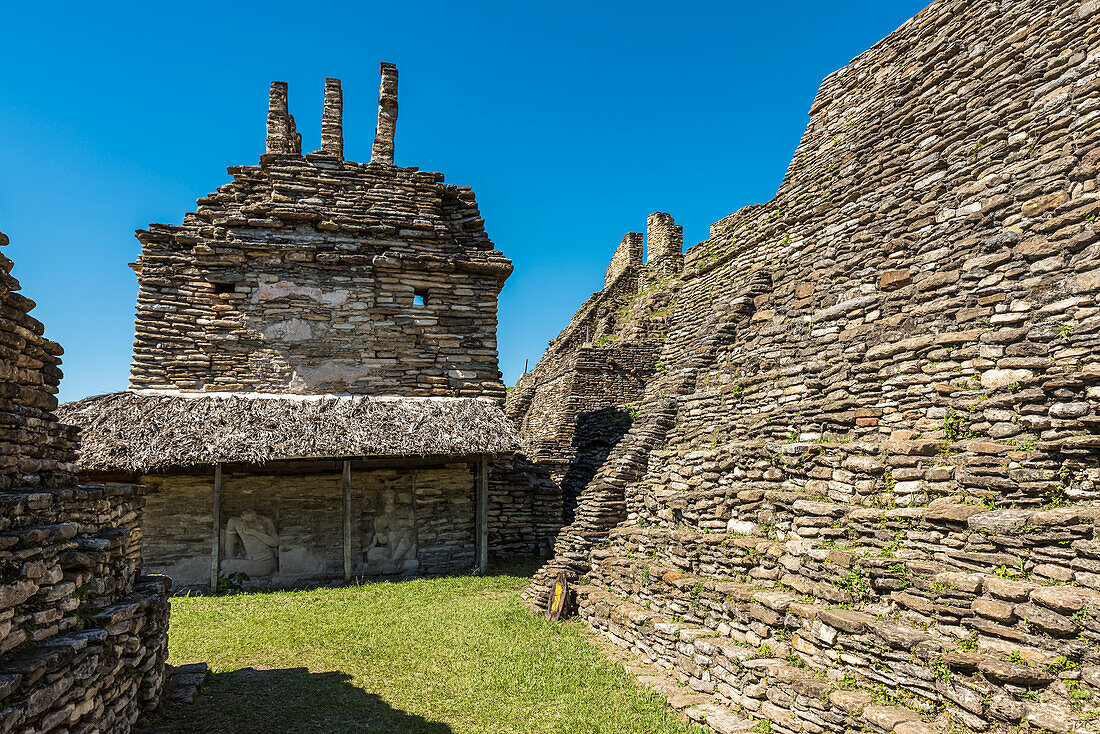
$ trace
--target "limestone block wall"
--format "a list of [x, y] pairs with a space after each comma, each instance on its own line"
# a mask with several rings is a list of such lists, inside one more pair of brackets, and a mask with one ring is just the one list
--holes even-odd
[[[129, 731], [141, 714], [158, 704], [167, 653], [168, 581], [162, 577], [139, 576], [144, 490], [135, 486], [75, 487], [75, 429], [58, 423], [52, 412], [60, 376], [60, 346], [43, 338], [43, 325], [28, 314], [34, 303], [15, 292], [20, 286], [10, 275], [12, 261], [0, 255], [0, 371], [4, 376], [0, 432], [0, 463], [4, 468], [0, 490], [0, 726], [5, 731]], [[8, 239], [0, 233], [0, 246]]]
[[[563, 534], [551, 565], [578, 573], [580, 614], [596, 629], [665, 669], [694, 692], [689, 711], [719, 731], [746, 731], [765, 718], [772, 732], [1094, 731], [1100, 702], [1096, 554], [1097, 481], [1100, 470], [1100, 280], [1100, 193], [1100, 35], [1096, 2], [937, 2], [824, 82], [811, 109], [811, 120], [775, 200], [734, 213], [712, 226], [710, 239], [687, 251], [658, 371], [646, 385], [639, 425], [658, 421], [673, 404], [666, 430], [648, 447], [645, 470], [612, 498], [591, 482], [576, 514], [601, 513], [603, 532]], [[540, 573], [527, 596], [540, 601], [547, 575]], [[629, 434], [615, 451], [647, 448]]]

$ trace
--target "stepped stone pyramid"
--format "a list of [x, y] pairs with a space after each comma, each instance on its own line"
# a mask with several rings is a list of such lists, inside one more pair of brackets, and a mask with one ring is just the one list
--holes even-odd
[[[548, 450], [533, 411], [566, 404], [571, 412], [550, 437], [558, 447], [586, 446], [585, 413], [627, 403], [633, 421], [579, 491], [575, 512], [525, 596], [541, 607], [550, 582], [563, 572], [573, 583], [578, 613], [592, 628], [632, 653], [637, 669], [695, 719], [720, 732], [1094, 732], [1100, 723], [1100, 7], [1096, 0], [965, 2], [939, 0], [823, 82], [810, 111], [810, 122], [774, 200], [729, 214], [673, 268], [641, 266], [631, 288], [596, 293], [509, 398], [507, 410], [519, 423], [529, 452]], [[656, 358], [631, 391], [589, 380], [587, 391], [572, 389], [605, 349], [608, 356], [651, 347]]]

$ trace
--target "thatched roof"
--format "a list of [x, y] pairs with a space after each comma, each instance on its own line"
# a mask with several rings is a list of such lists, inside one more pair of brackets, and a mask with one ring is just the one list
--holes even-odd
[[262, 463], [276, 459], [382, 456], [457, 455], [506, 453], [518, 449], [516, 430], [495, 401], [479, 398], [410, 398], [244, 394], [155, 393], [127, 391], [86, 398], [57, 408], [59, 420], [81, 428], [80, 467], [85, 470], [145, 473], [168, 468], [228, 462]]

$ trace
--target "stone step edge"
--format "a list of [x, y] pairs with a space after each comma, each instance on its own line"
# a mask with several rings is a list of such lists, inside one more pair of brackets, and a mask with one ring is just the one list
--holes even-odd
[[[1064, 583], [1044, 584], [1022, 579], [1005, 579], [990, 573], [944, 570], [938, 572], [932, 577], [934, 582], [982, 598], [1001, 599], [1015, 602], [1028, 601], [1058, 614], [1072, 613], [1073, 609], [1067, 610], [1058, 595], [1064, 591], [1074, 595], [1074, 606], [1087, 609], [1100, 608], [1100, 591]], [[775, 580], [757, 579], [750, 583], [709, 579], [694, 573], [681, 571], [671, 567], [654, 579], [683, 591], [693, 589], [700, 583], [707, 591], [727, 596], [738, 602], [758, 603], [780, 614], [792, 614], [811, 621], [818, 618], [821, 611], [832, 612], [844, 612], [835, 605], [800, 601], [800, 595]], [[647, 564], [626, 556], [604, 555], [599, 561], [634, 567]], [[895, 591], [888, 595], [892, 602], [908, 608], [912, 607], [912, 595], [902, 591]], [[663, 566], [651, 562], [647, 567], [662, 570]], [[852, 565], [862, 565], [857, 557]], [[866, 614], [868, 622], [874, 618]]]
[[[828, 703], [841, 709], [852, 718], [861, 717], [874, 725], [872, 730], [913, 734], [929, 734], [942, 731], [909, 708], [875, 704], [870, 694], [863, 690], [836, 688], [828, 692]], [[698, 648], [699, 643], [720, 645], [727, 639], [713, 630], [670, 621], [616, 595], [590, 586], [586, 591], [582, 611], [586, 605], [590, 610], [602, 603], [613, 610], [608, 615], [613, 621], [617, 611], [625, 619], [631, 619], [631, 613], [645, 615], [652, 623], [652, 629], [664, 636], [671, 635]], [[1031, 665], [1007, 662], [1001, 657], [983, 653], [949, 653], [926, 650], [919, 657], [923, 660], [933, 660], [961, 671], [979, 671], [993, 682], [1000, 681], [1021, 683], [1017, 678], [1024, 673], [1033, 673], [1042, 669]], [[821, 677], [813, 674], [799, 677], [801, 668], [790, 666], [780, 659], [753, 658], [752, 667], [766, 667], [779, 676], [774, 685], [784, 689], [800, 682], [821, 682]], [[767, 716], [776, 726], [775, 731], [781, 734], [798, 734], [797, 730], [785, 728], [775, 720], [789, 717], [783, 709], [775, 708]], [[950, 638], [909, 627], [909, 631], [927, 638], [934, 637], [955, 642]], [[883, 637], [892, 648], [905, 649], [907, 644], [898, 645]], [[1043, 729], [1045, 724], [1032, 720], [1030, 712], [1026, 718]], [[631, 620], [639, 630], [650, 626]], [[1040, 711], [1039, 719], [1044, 721], [1049, 712]], [[1073, 731], [1094, 731], [1076, 727]], [[893, 627], [900, 630], [903, 625], [894, 623]], [[732, 642], [738, 647], [745, 647], [742, 643]], [[803, 657], [804, 663], [813, 665]]]
[[[673, 708], [680, 710], [690, 719], [720, 734], [739, 734], [762, 731], [758, 726], [761, 721], [770, 722], [767, 731], [779, 734], [800, 734], [794, 730], [785, 727], [774, 719], [753, 714], [742, 715], [734, 712], [711, 696], [688, 689], [671, 678], [662, 670], [646, 662], [630, 651], [616, 645], [597, 631], [590, 628], [591, 633], [607, 644], [601, 645], [611, 658], [629, 659], [634, 662], [624, 664], [626, 671], [636, 677], [641, 684], [665, 697]], [[855, 694], [839, 689], [830, 694], [829, 703], [842, 709], [850, 716], [862, 719], [872, 726], [872, 731], [882, 731], [894, 734], [943, 734], [946, 730], [934, 724], [915, 718], [915, 712], [905, 707], [869, 704], [865, 700], [849, 701]], [[602, 592], [607, 597], [605, 601], [618, 600], [612, 595]]]

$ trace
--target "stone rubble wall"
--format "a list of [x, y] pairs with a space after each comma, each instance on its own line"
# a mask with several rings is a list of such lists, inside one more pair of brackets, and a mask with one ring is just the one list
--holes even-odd
[[258, 166], [229, 167], [233, 180], [197, 202], [196, 210], [184, 216], [182, 225], [155, 224], [137, 233], [143, 252], [134, 266], [139, 283], [131, 389], [504, 397], [496, 349], [497, 297], [513, 266], [490, 242], [471, 189], [444, 183], [442, 174], [393, 166], [393, 126], [396, 120], [396, 70], [384, 68], [379, 133], [391, 136], [369, 165], [342, 159], [342, 93], [337, 79], [326, 81], [322, 149], [305, 155], [287, 108], [285, 83], [272, 84], [267, 150]]
[[[642, 422], [674, 406], [670, 429], [649, 453], [645, 475], [625, 486], [620, 523], [569, 548], [580, 613], [594, 628], [674, 675], [695, 699], [688, 712], [717, 730], [786, 732], [1096, 731], [1100, 713], [1100, 556], [1096, 552], [1100, 467], [1100, 164], [1100, 4], [1090, 0], [1009, 2], [936, 2], [821, 85], [809, 124], [775, 200], [736, 212], [713, 225], [710, 239], [687, 251], [657, 371], [639, 407]], [[690, 383], [679, 391], [666, 384], [675, 375]]]
[[[140, 576], [141, 524], [145, 490], [136, 486], [75, 487], [76, 430], [58, 423], [53, 414], [60, 377], [60, 346], [43, 337], [43, 325], [28, 314], [35, 304], [16, 292], [20, 284], [10, 276], [12, 261], [0, 255], [0, 358], [5, 378], [0, 416], [0, 462], [4, 467], [0, 499], [0, 732], [128, 732], [141, 713], [154, 708], [159, 699], [167, 653], [168, 583], [163, 577]], [[8, 239], [0, 233], [0, 246]]]
[[[19, 282], [10, 274], [13, 264], [9, 258], [0, 257], [0, 405], [0, 491], [15, 487], [65, 487], [75, 483], [77, 433], [75, 429], [59, 424], [51, 413], [58, 405], [56, 395], [61, 376], [60, 357], [63, 351], [60, 345], [44, 337], [44, 325], [28, 315], [35, 303], [19, 293]], [[8, 237], [0, 232], [0, 247], [8, 244]]]

